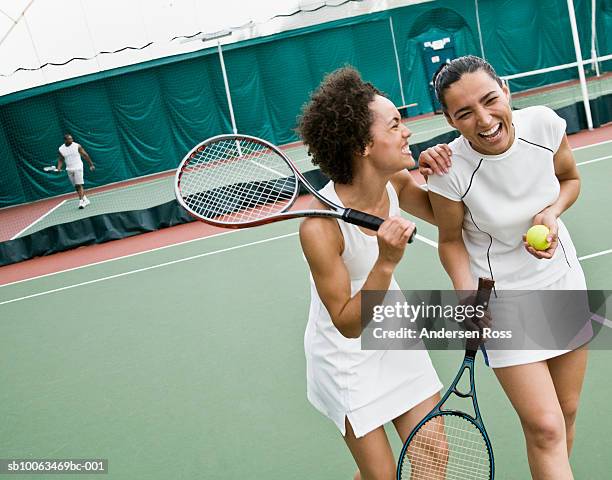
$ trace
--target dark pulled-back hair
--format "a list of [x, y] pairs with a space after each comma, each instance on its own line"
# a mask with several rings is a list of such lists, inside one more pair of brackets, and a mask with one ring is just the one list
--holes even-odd
[[374, 117], [369, 105], [377, 95], [383, 94], [370, 83], [363, 81], [357, 71], [351, 67], [343, 67], [326, 76], [303, 109], [298, 128], [298, 132], [307, 146], [313, 162], [335, 183], [350, 184], [353, 178], [353, 156], [364, 152], [365, 148], [372, 140], [370, 130]]
[[448, 63], [442, 64], [432, 78], [436, 96], [445, 111], [447, 107], [444, 96], [444, 92], [454, 83], [460, 80], [464, 73], [473, 73], [479, 70], [483, 70], [502, 87], [502, 81], [493, 68], [487, 61], [479, 57], [471, 55], [467, 55], [452, 60]]

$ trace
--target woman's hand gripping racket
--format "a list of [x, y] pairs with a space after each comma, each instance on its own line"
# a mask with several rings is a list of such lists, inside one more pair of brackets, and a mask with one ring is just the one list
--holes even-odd
[[[324, 197], [310, 184], [286, 155], [275, 146], [259, 138], [243, 135], [220, 135], [204, 141], [192, 149], [179, 164], [175, 178], [175, 192], [178, 202], [194, 217], [212, 225], [229, 228], [240, 228], [261, 225], [281, 220], [312, 216], [337, 218], [356, 225], [376, 231], [385, 220], [378, 217], [356, 210], [339, 206]], [[314, 196], [330, 210], [289, 210], [298, 196], [300, 183]], [[409, 241], [413, 240], [416, 228]]]
[[[494, 476], [494, 458], [491, 444], [482, 421], [477, 402], [474, 378], [474, 360], [478, 347], [478, 342], [467, 342], [465, 357], [459, 371], [451, 385], [440, 401], [428, 415], [416, 426], [407, 439], [400, 454], [397, 472], [397, 480], [452, 480], [456, 479], [469, 480], [492, 480]], [[456, 410], [447, 410], [442, 407], [452, 394], [464, 399], [471, 398], [475, 416]], [[480, 278], [475, 304], [487, 307], [494, 284], [493, 280]], [[467, 369], [469, 373], [470, 387], [468, 392], [462, 392], [456, 387]]]

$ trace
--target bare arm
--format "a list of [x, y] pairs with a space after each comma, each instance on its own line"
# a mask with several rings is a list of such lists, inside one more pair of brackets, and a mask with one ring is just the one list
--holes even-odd
[[533, 225], [544, 224], [551, 230], [548, 239], [551, 245], [547, 250], [542, 251], [538, 251], [529, 246], [524, 239], [526, 249], [534, 256], [541, 259], [550, 259], [553, 255], [558, 243], [557, 237], [558, 231], [557, 219], [576, 201], [580, 191], [580, 177], [570, 145], [566, 134], [564, 137], [558, 150], [553, 157], [555, 174], [560, 184], [560, 194], [555, 202], [538, 213], [534, 218]]
[[398, 194], [400, 208], [414, 216], [424, 220], [431, 224], [436, 225], [436, 222], [430, 200], [427, 194], [427, 191], [421, 188], [411, 174], [406, 169], [394, 175], [391, 181]]
[[455, 290], [475, 290], [477, 286], [472, 276], [469, 263], [469, 257], [462, 236], [462, 227], [464, 215], [464, 206], [462, 202], [453, 201], [430, 191], [429, 195], [438, 226], [439, 238], [439, 256], [443, 266], [451, 279]]
[[95, 168], [95, 167], [88, 153], [87, 153], [80, 145], [78, 150], [80, 155], [84, 158], [85, 158], [89, 165], [91, 170], [92, 169]]
[[310, 218], [303, 221], [300, 227], [300, 241], [317, 289], [318, 294], [330, 315], [332, 322], [341, 334], [348, 338], [358, 338], [362, 332], [361, 309], [361, 291], [366, 290], [388, 290], [394, 269], [402, 257], [406, 243], [414, 228], [413, 224], [400, 217], [393, 217], [386, 220], [378, 231], [379, 255], [362, 288], [356, 295], [351, 296], [351, 287], [349, 274], [341, 257], [343, 249], [343, 239], [334, 219]]
[[62, 170], [64, 162], [64, 157], [60, 154], [58, 155], [57, 166], [57, 170], [60, 171]]
[[580, 191], [580, 177], [567, 136], [565, 134], [560, 146], [553, 159], [555, 170], [555, 174], [560, 183], [560, 193], [557, 201], [546, 209], [558, 217], [572, 205], [576, 200]]

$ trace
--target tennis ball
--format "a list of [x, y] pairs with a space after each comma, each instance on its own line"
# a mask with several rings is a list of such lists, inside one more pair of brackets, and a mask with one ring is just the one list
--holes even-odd
[[548, 234], [549, 236], [550, 231], [548, 227], [544, 225], [533, 225], [527, 232], [526, 237], [527, 243], [537, 250], [545, 250], [550, 247], [550, 243], [547, 239]]

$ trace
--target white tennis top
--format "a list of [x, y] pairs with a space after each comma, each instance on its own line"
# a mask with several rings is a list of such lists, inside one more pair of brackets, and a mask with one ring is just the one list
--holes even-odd
[[79, 153], [79, 149], [80, 145], [76, 142], [72, 142], [70, 146], [63, 144], [59, 147], [59, 153], [63, 156], [65, 163], [66, 170], [74, 170], [83, 169], [83, 163], [81, 157]]
[[[307, 395], [310, 402], [322, 413], [333, 421], [344, 436], [347, 417], [356, 436], [360, 437], [402, 414], [440, 390], [442, 386], [431, 363], [428, 353], [423, 350], [402, 350], [372, 351], [361, 349], [361, 339], [347, 339], [337, 330], [319, 296], [311, 274], [311, 299], [309, 317], [304, 340], [307, 370]], [[360, 291], [378, 257], [378, 245], [376, 236], [367, 235], [356, 226], [337, 220], [344, 239], [343, 261], [350, 275], [352, 297]], [[389, 182], [387, 189], [390, 201], [389, 215], [400, 215], [398, 197], [393, 187]], [[337, 204], [343, 205], [335, 191], [334, 185], [331, 181], [320, 191], [324, 196]], [[391, 282], [390, 289], [400, 289], [394, 277]]]
[[483, 155], [475, 151], [463, 135], [451, 142], [452, 166], [446, 175], [431, 175], [427, 181], [430, 190], [451, 200], [464, 203], [463, 239], [470, 258], [471, 272], [475, 279], [480, 276], [493, 277], [498, 289], [536, 289], [546, 287], [564, 276], [572, 266], [578, 266], [576, 252], [568, 231], [562, 221], [558, 220], [560, 243], [551, 260], [538, 260], [524, 249], [522, 237], [532, 225], [534, 216], [557, 199], [560, 191], [560, 186], [554, 171], [553, 156], [558, 150], [565, 132], [566, 122], [548, 107], [536, 106], [512, 112], [515, 131], [514, 144], [501, 155]]

